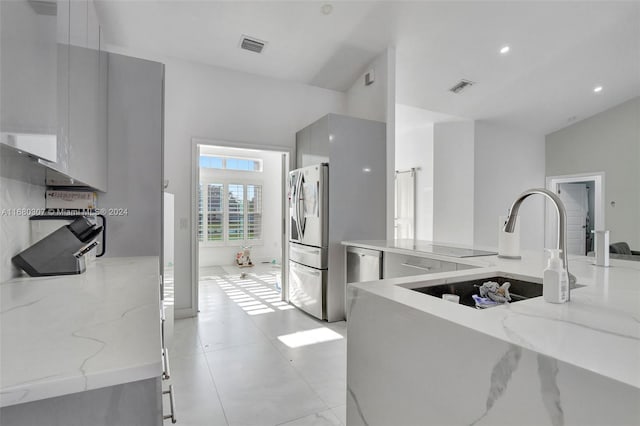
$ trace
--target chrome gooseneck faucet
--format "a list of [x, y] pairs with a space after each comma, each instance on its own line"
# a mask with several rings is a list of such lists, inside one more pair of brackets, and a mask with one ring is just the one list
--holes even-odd
[[567, 219], [566, 210], [562, 201], [556, 194], [548, 190], [540, 188], [536, 188], [525, 191], [519, 195], [510, 208], [508, 218], [504, 228], [505, 232], [514, 233], [515, 224], [520, 206], [524, 200], [531, 195], [537, 194], [545, 196], [552, 201], [558, 214], [558, 231], [557, 248], [562, 251], [561, 254], [564, 268], [567, 272], [569, 280], [568, 300], [570, 300], [570, 290], [576, 281], [576, 277], [569, 272], [568, 265], [568, 255], [566, 250], [567, 242], [567, 234], [566, 223]]

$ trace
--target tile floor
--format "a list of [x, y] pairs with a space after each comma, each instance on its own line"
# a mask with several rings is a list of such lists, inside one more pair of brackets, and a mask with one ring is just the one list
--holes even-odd
[[171, 382], [175, 387], [178, 424], [182, 426], [252, 425], [265, 426], [344, 425], [346, 421], [346, 322], [332, 323], [322, 322], [281, 301], [276, 286], [276, 274], [280, 271], [270, 265], [256, 265], [250, 270], [244, 269], [247, 278], [240, 278], [240, 270], [234, 266], [203, 268], [200, 275], [200, 313], [198, 317], [176, 321], [171, 353]]

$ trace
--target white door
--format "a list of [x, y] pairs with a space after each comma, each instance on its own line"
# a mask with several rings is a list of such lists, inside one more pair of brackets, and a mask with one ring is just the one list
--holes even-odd
[[567, 213], [567, 248], [568, 254], [582, 255], [586, 255], [586, 229], [588, 209], [587, 186], [583, 183], [563, 183], [558, 185], [558, 195], [564, 203]]

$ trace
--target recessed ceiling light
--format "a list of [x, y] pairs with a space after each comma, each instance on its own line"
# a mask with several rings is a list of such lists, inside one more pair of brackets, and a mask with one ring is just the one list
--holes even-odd
[[333, 6], [331, 4], [327, 3], [321, 6], [321, 10], [322, 14], [326, 15], [330, 15], [331, 14], [333, 10]]
[[502, 47], [499, 52], [504, 55], [510, 52], [510, 46], [506, 45]]
[[601, 86], [597, 86], [593, 89], [594, 93], [598, 93], [602, 91], [603, 89], [603, 87]]

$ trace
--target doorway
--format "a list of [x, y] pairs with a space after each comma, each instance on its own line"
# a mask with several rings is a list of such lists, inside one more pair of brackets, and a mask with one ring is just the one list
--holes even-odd
[[[567, 213], [567, 245], [566, 249], [568, 254], [579, 255], [583, 256], [594, 250], [594, 230], [604, 230], [604, 173], [593, 173], [573, 175], [547, 177], [547, 188], [558, 195], [563, 202]], [[557, 234], [557, 215], [548, 203], [547, 208], [545, 232], [545, 246], [550, 247], [556, 244]]]
[[282, 266], [286, 260], [286, 222], [282, 219], [285, 211], [285, 184], [290, 165], [289, 148], [251, 145], [199, 139], [193, 139], [192, 176], [192, 278], [193, 305], [199, 312], [201, 283], [212, 277], [257, 280], [269, 287], [282, 299], [287, 293], [287, 278], [283, 271]]

